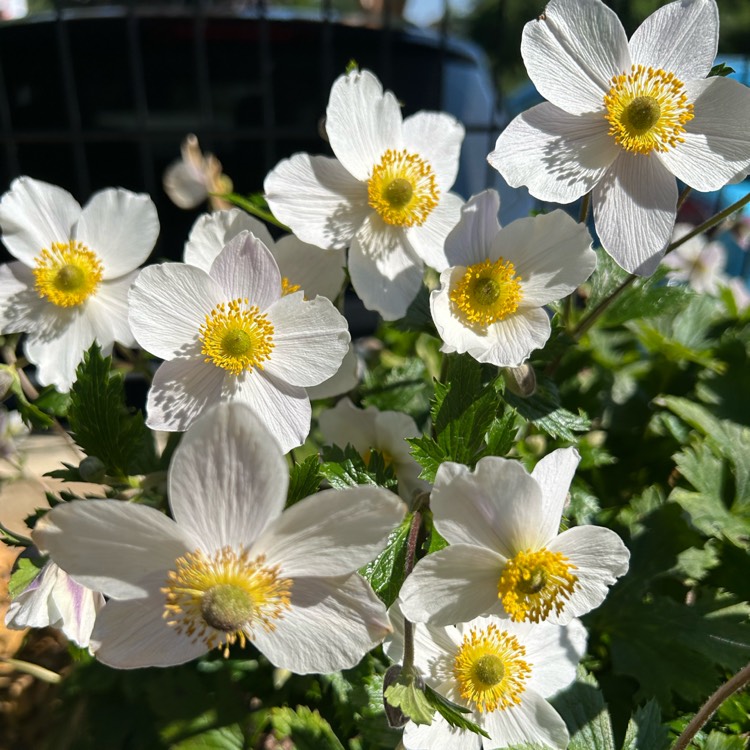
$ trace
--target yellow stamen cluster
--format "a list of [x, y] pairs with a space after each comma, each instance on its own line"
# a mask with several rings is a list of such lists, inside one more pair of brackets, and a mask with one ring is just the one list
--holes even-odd
[[274, 347], [273, 340], [274, 328], [266, 316], [260, 314], [258, 306], [250, 306], [247, 299], [238, 298], [227, 303], [219, 303], [206, 318], [205, 323], [200, 327], [199, 334], [202, 344], [201, 353], [207, 356], [205, 360], [236, 375], [256, 367], [263, 369], [263, 362], [268, 359]]
[[531, 667], [523, 658], [527, 652], [514, 635], [498, 629], [495, 624], [491, 624], [479, 631], [474, 627], [464, 638], [455, 657], [453, 671], [461, 696], [481, 713], [504, 709], [520, 704], [522, 695], [526, 688], [525, 683], [531, 674]]
[[633, 65], [630, 72], [612, 78], [612, 87], [603, 99], [607, 111], [605, 117], [610, 123], [609, 133], [623, 149], [647, 155], [653, 151], [664, 152], [685, 140], [681, 135], [685, 130], [684, 125], [694, 117], [692, 104], [688, 102], [683, 83], [671, 73], [641, 65]]
[[72, 307], [82, 304], [94, 293], [102, 279], [103, 267], [98, 257], [81, 242], [72, 241], [68, 243], [52, 243], [51, 250], [43, 249], [34, 261], [35, 288], [39, 296], [60, 307]]
[[578, 579], [571, 571], [576, 569], [562, 553], [544, 549], [536, 551], [521, 551], [508, 561], [502, 571], [498, 585], [498, 597], [501, 601], [505, 610], [512, 620], [538, 622], [546, 619], [554, 608], [558, 616], [575, 589]]
[[203, 641], [209, 650], [223, 645], [226, 658], [230, 646], [239, 641], [241, 648], [259, 627], [268, 633], [275, 629], [275, 620], [282, 618], [289, 606], [292, 580], [279, 577], [279, 566], [266, 566], [263, 554], [251, 560], [247, 550], [237, 551], [225, 546], [210, 558], [201, 550], [186, 554], [175, 561], [175, 570], [169, 570], [167, 584], [161, 590], [165, 595], [164, 619], [178, 632], [186, 635], [194, 642]]
[[462, 278], [454, 285], [450, 292], [450, 299], [454, 313], [463, 319], [466, 324], [482, 329], [493, 323], [504, 319], [516, 311], [522, 299], [521, 277], [516, 275], [513, 263], [501, 257], [493, 263], [489, 259], [468, 267]]
[[292, 283], [287, 277], [282, 277], [281, 284], [281, 292], [282, 296], [285, 296], [301, 290], [301, 285]]
[[397, 151], [388, 149], [384, 154], [379, 164], [375, 166], [368, 182], [368, 196], [369, 204], [387, 224], [398, 226], [422, 225], [438, 203], [439, 193], [435, 176], [430, 164], [416, 154], [408, 153], [405, 149]]

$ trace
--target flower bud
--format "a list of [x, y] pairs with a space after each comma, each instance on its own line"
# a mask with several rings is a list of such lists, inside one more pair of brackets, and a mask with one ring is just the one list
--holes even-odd
[[503, 369], [503, 374], [506, 386], [512, 393], [523, 398], [529, 398], [536, 392], [536, 376], [533, 368], [529, 363], [525, 363], [519, 367]]

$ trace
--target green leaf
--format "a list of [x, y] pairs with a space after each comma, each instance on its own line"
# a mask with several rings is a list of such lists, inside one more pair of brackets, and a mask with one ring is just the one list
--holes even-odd
[[170, 750], [244, 750], [247, 746], [245, 734], [238, 723], [223, 727], [210, 729], [199, 734], [170, 745]]
[[38, 397], [34, 401], [35, 406], [43, 411], [58, 417], [66, 417], [71, 401], [70, 393], [60, 393], [52, 386], [47, 386], [40, 392]]
[[564, 719], [570, 733], [571, 740], [568, 750], [615, 750], [615, 746], [610, 716], [598, 685], [594, 677], [579, 666], [576, 681], [552, 699], [551, 703]]
[[152, 434], [145, 425], [140, 411], [134, 414], [126, 409], [122, 374], [110, 373], [111, 357], [103, 358], [99, 346], [94, 343], [77, 369], [76, 380], [71, 391], [71, 403], [68, 416], [75, 440], [87, 455], [97, 457], [104, 463], [108, 474], [121, 477], [136, 474], [144, 474], [156, 469], [157, 462]]
[[483, 736], [489, 738], [488, 733], [475, 723], [466, 718], [466, 714], [470, 713], [469, 710], [448, 700], [428, 686], [425, 686], [425, 695], [431, 706], [447, 721], [450, 726], [469, 731]]
[[416, 438], [406, 438], [407, 442], [412, 446], [411, 454], [423, 469], [419, 476], [429, 483], [433, 483], [440, 464], [450, 459], [444, 449], [432, 438], [428, 436], [423, 436]]
[[622, 750], [642, 750], [646, 748], [650, 750], [666, 750], [671, 745], [668, 730], [661, 724], [661, 712], [657, 703], [652, 699], [643, 706], [638, 708], [633, 716], [629, 721]]
[[378, 366], [367, 371], [360, 389], [361, 402], [364, 407], [373, 406], [381, 410], [401, 411], [415, 417], [419, 423], [427, 413], [429, 401], [429, 391], [426, 366], [421, 359], [413, 357], [394, 367]]
[[707, 77], [725, 77], [730, 75], [736, 71], [732, 67], [728, 66], [724, 63], [718, 63], [711, 68]]
[[591, 426], [589, 418], [582, 412], [574, 414], [561, 406], [559, 392], [556, 385], [549, 378], [538, 376], [537, 389], [535, 394], [529, 398], [521, 398], [507, 391], [504, 396], [507, 403], [515, 409], [521, 417], [529, 421], [537, 428], [554, 438], [574, 442], [576, 438], [576, 433], [587, 432]]
[[294, 709], [290, 707], [273, 708], [270, 713], [270, 721], [277, 738], [281, 740], [289, 738], [294, 744], [295, 750], [344, 750], [343, 746], [334, 733], [329, 723], [316, 711], [311, 711], [308, 707], [299, 705]]
[[290, 470], [290, 477], [287, 498], [287, 506], [290, 506], [303, 499], [317, 492], [320, 485], [319, 460], [317, 455], [311, 455], [302, 462], [292, 466]]
[[8, 584], [8, 593], [13, 600], [26, 589], [38, 575], [45, 562], [35, 558], [19, 557], [16, 562]]
[[407, 545], [413, 514], [408, 514], [402, 522], [389, 536], [385, 549], [373, 562], [367, 564], [360, 572], [370, 583], [375, 592], [388, 608], [396, 599], [405, 578], [405, 565], [407, 549]]
[[393, 489], [397, 488], [397, 479], [392, 465], [385, 460], [381, 453], [374, 450], [370, 452], [367, 463], [352, 445], [347, 445], [343, 451], [337, 446], [324, 446], [322, 453], [323, 461], [318, 468], [319, 474], [329, 482], [332, 487], [339, 489], [361, 485], [373, 485]]
[[11, 367], [10, 370], [15, 375], [8, 390], [16, 397], [16, 406], [21, 416], [25, 423], [34, 429], [46, 430], [54, 423], [53, 419], [34, 404], [29, 401], [24, 392], [17, 374]]
[[747, 746], [747, 741], [744, 737], [728, 736], [716, 731], [712, 731], [708, 737], [703, 750], [746, 750]]
[[427, 698], [424, 691], [418, 687], [416, 683], [413, 681], [408, 684], [398, 683], [391, 685], [385, 690], [384, 697], [390, 706], [400, 709], [405, 716], [416, 724], [431, 725], [436, 711]]

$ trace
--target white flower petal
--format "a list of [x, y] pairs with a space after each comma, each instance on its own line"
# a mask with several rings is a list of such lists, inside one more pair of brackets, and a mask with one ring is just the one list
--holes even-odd
[[532, 666], [530, 677], [526, 685], [528, 689], [537, 693], [545, 698], [552, 696], [569, 685], [575, 680], [577, 664], [585, 654], [587, 641], [587, 632], [581, 621], [573, 619], [567, 626], [560, 626], [549, 622], [513, 624], [515, 629], [521, 626], [527, 628], [523, 642], [526, 649], [526, 658]]
[[146, 424], [153, 430], [184, 431], [209, 407], [221, 401], [225, 375], [225, 371], [209, 363], [205, 363], [202, 358], [187, 358], [164, 361], [156, 371], [148, 394]]
[[266, 427], [249, 406], [241, 403], [222, 403], [207, 411], [188, 429], [173, 456], [169, 471], [169, 499], [175, 520], [183, 527], [189, 529], [201, 540], [204, 551], [210, 553], [227, 546], [237, 549], [250, 546], [272, 520], [281, 514], [286, 500], [288, 480], [288, 467], [281, 451]]
[[281, 277], [278, 266], [269, 249], [251, 233], [243, 232], [229, 241], [213, 263], [209, 275], [222, 290], [226, 302], [238, 299], [247, 299], [250, 305], [256, 306], [263, 312], [281, 297]]
[[676, 217], [677, 187], [675, 179], [656, 157], [637, 154], [622, 153], [602, 181], [595, 187], [593, 195], [594, 216], [596, 231], [605, 250], [624, 270], [641, 275], [650, 275], [656, 268], [671, 237]]
[[502, 611], [498, 598], [498, 584], [506, 559], [492, 550], [468, 544], [455, 544], [428, 555], [419, 561], [402, 586], [399, 596], [403, 613], [411, 622], [428, 622], [432, 625], [449, 625], [466, 621], [478, 616]]
[[32, 535], [37, 548], [49, 552], [53, 561], [81, 584], [115, 598], [131, 598], [145, 595], [141, 582], [148, 574], [167, 571], [178, 557], [199, 547], [198, 542], [189, 530], [183, 529], [160, 512], [147, 506], [111, 500], [79, 500], [56, 506], [37, 523]]
[[347, 321], [327, 298], [319, 296], [306, 301], [301, 291], [281, 298], [265, 311], [274, 329], [272, 350], [269, 359], [263, 364], [267, 373], [292, 385], [309, 386], [317, 385], [335, 374], [348, 350], [350, 339]]
[[98, 613], [106, 603], [103, 595], [79, 584], [63, 571], [58, 568], [58, 585], [53, 593], [54, 604], [62, 616], [59, 626], [66, 637], [81, 648], [88, 648], [91, 635]]
[[195, 166], [180, 159], [171, 163], [164, 172], [163, 179], [164, 190], [175, 205], [183, 209], [193, 209], [208, 198], [208, 192], [206, 176], [196, 169]]
[[97, 255], [102, 262], [104, 279], [114, 279], [135, 269], [147, 259], [153, 248], [159, 233], [159, 224], [156, 208], [149, 196], [145, 194], [136, 194], [121, 188], [108, 188], [93, 195], [84, 207], [74, 231], [75, 239], [81, 242]]
[[303, 242], [293, 235], [288, 235], [281, 238], [271, 250], [279, 266], [281, 274], [304, 291], [306, 298], [310, 299], [318, 295], [334, 300], [340, 293], [345, 280], [346, 255], [343, 249], [326, 249]]
[[436, 713], [430, 725], [418, 725], [410, 721], [405, 726], [403, 736], [403, 743], [405, 750], [458, 750], [482, 750], [482, 740], [481, 736], [470, 731], [450, 726], [444, 718]]
[[463, 125], [452, 116], [445, 113], [421, 111], [405, 119], [403, 123], [403, 139], [405, 148], [411, 153], [415, 153], [428, 161], [434, 172], [439, 190], [443, 192], [449, 190], [454, 184], [458, 171], [461, 146], [465, 133]]
[[[95, 331], [91, 317], [84, 308], [58, 308], [55, 313], [57, 327], [30, 331], [24, 345], [24, 351], [28, 360], [37, 365], [37, 379], [43, 385], [55, 385], [60, 391], [68, 391], [75, 380], [75, 371], [84, 354], [95, 340]], [[100, 342], [105, 356], [111, 352], [112, 340]]]
[[5, 626], [12, 629], [41, 628], [56, 624], [58, 613], [49, 611], [55, 607], [50, 600], [53, 590], [57, 583], [59, 568], [54, 562], [48, 561], [33, 581], [19, 594], [13, 598], [9, 605], [5, 618]]
[[558, 536], [562, 514], [572, 480], [576, 469], [580, 461], [580, 455], [576, 449], [572, 447], [557, 449], [540, 460], [534, 468], [531, 475], [539, 484], [542, 494], [542, 517], [539, 521], [540, 527], [539, 538], [548, 541]]
[[608, 123], [601, 114], [571, 115], [549, 103], [544, 102], [517, 116], [499, 136], [494, 150], [487, 157], [489, 162], [512, 187], [527, 186], [532, 195], [541, 200], [562, 203], [570, 203], [590, 191], [601, 179], [620, 151], [613, 138], [608, 135]]
[[207, 652], [206, 643], [200, 639], [192, 640], [189, 635], [178, 633], [175, 628], [167, 624], [164, 614], [165, 595], [158, 590], [165, 583], [165, 578], [151, 577], [148, 581], [148, 597], [122, 601], [110, 600], [97, 617], [92, 638], [96, 658], [106, 665], [120, 669], [130, 669], [146, 667], [167, 667], [185, 663]]
[[686, 87], [690, 98], [694, 100], [694, 118], [685, 125], [684, 142], [657, 156], [668, 170], [685, 183], [700, 191], [714, 191], [733, 181], [736, 174], [746, 172], [750, 162], [750, 129], [746, 126], [750, 119], [750, 89], [734, 80], [722, 77], [714, 77], [707, 80], [690, 82]]
[[578, 582], [561, 615], [556, 616], [553, 612], [548, 620], [560, 624], [566, 624], [571, 618], [585, 614], [601, 604], [615, 580], [627, 572], [630, 553], [618, 535], [610, 529], [593, 526], [579, 526], [564, 532], [548, 546], [549, 550], [563, 553], [577, 569], [573, 572], [578, 578]]
[[569, 743], [569, 735], [564, 721], [551, 705], [537, 693], [527, 689], [522, 695], [521, 703], [501, 711], [488, 712], [482, 715], [484, 728], [491, 737], [483, 740], [483, 750], [495, 750], [496, 748], [527, 744], [540, 744], [546, 748], [552, 747], [556, 750], [565, 750]]
[[274, 215], [291, 229], [301, 240], [321, 247], [345, 249], [364, 220], [372, 211], [368, 203], [367, 186], [349, 174], [337, 160], [332, 158], [298, 153], [278, 164], [267, 176], [264, 183], [265, 196]]
[[[35, 281], [31, 268], [19, 261], [14, 261], [0, 266], [0, 330], [4, 333], [15, 333], [38, 329], [41, 323], [40, 318], [43, 314], [42, 310], [47, 310], [48, 316], [54, 306], [39, 297], [34, 288]], [[40, 326], [44, 329], [49, 328], [49, 321]]]
[[310, 401], [304, 388], [286, 383], [267, 372], [256, 370], [236, 377], [228, 376], [224, 381], [222, 398], [247, 403], [263, 421], [279, 444], [284, 453], [304, 443], [310, 431], [311, 410]]
[[281, 575], [295, 577], [321, 576], [326, 577], [348, 575], [377, 557], [384, 547], [389, 535], [404, 517], [406, 507], [395, 494], [381, 488], [364, 486], [339, 490], [325, 490], [307, 498], [288, 508], [279, 519], [273, 522], [253, 547], [253, 552], [266, 555], [269, 564], [281, 564]]
[[228, 242], [243, 231], [249, 231], [267, 247], [273, 250], [274, 243], [272, 237], [262, 222], [237, 208], [201, 214], [195, 222], [190, 232], [184, 251], [184, 262], [198, 267], [208, 273], [214, 260]]
[[519, 550], [539, 548], [538, 522], [540, 517], [542, 500], [540, 488], [519, 462], [496, 457], [483, 457], [473, 470], [455, 474], [446, 482], [442, 473], [443, 463], [438, 469], [431, 501], [435, 525], [441, 535], [451, 544], [466, 544], [484, 547], [493, 550], [506, 557], [512, 557]]
[[714, 0], [684, 0], [665, 4], [647, 17], [631, 38], [629, 46], [632, 63], [664, 70], [673, 74], [684, 83], [691, 80], [705, 78], [710, 71], [717, 53], [719, 36], [719, 12]]
[[450, 265], [446, 257], [444, 247], [447, 236], [456, 225], [460, 218], [463, 201], [459, 196], [453, 193], [446, 193], [441, 196], [440, 201], [430, 214], [422, 225], [409, 227], [405, 231], [406, 237], [413, 251], [429, 266], [439, 271], [443, 270]]
[[596, 265], [596, 254], [591, 248], [592, 240], [587, 228], [561, 210], [556, 210], [550, 213], [517, 220], [503, 228], [496, 237], [489, 258], [495, 261], [499, 256], [514, 263], [516, 274], [522, 278], [522, 305], [541, 306], [563, 298], [572, 292], [590, 276]]
[[285, 612], [283, 618], [276, 621], [276, 629], [270, 633], [259, 631], [254, 640], [256, 646], [275, 666], [288, 669], [297, 674], [328, 673], [352, 667], [369, 651], [381, 642], [391, 629], [385, 609], [366, 581], [356, 574], [345, 578], [301, 578], [294, 581], [291, 594], [291, 608]]
[[138, 275], [138, 270], [115, 279], [102, 283], [96, 294], [89, 298], [86, 303], [86, 312], [94, 328], [97, 341], [103, 346], [110, 346], [115, 340], [127, 347], [136, 347], [136, 342], [130, 327], [128, 313], [128, 296], [130, 288]]
[[500, 203], [500, 195], [494, 190], [486, 190], [472, 196], [462, 208], [459, 222], [445, 238], [445, 253], [449, 266], [467, 266], [482, 262], [489, 257], [493, 242], [501, 227], [498, 218]]
[[140, 345], [155, 356], [166, 359], [184, 355], [188, 349], [192, 351], [197, 343], [199, 331], [207, 316], [217, 303], [228, 301], [218, 284], [203, 271], [192, 266], [178, 263], [165, 263], [144, 268], [139, 274], [129, 293], [129, 322], [134, 335]]
[[4, 194], [0, 200], [0, 230], [2, 230], [2, 240], [12, 255], [32, 267], [35, 258], [43, 248], [51, 249], [52, 242], [68, 243], [72, 235], [71, 229], [80, 216], [81, 210], [80, 206], [71, 194], [59, 187], [24, 176], [13, 181], [10, 190]]
[[335, 374], [318, 385], [305, 388], [311, 401], [339, 396], [352, 390], [359, 384], [359, 360], [352, 344], [350, 342], [348, 350], [343, 359], [341, 365]]
[[525, 24], [520, 50], [529, 76], [542, 96], [558, 107], [573, 115], [602, 110], [603, 98], [609, 89], [611, 78], [630, 67], [626, 34], [616, 14], [600, 0], [553, 0], [547, 4], [541, 18]]
[[360, 229], [352, 242], [349, 254], [349, 270], [353, 287], [367, 309], [378, 311], [385, 320], [393, 320], [403, 317], [421, 286], [423, 274], [422, 261], [416, 258], [404, 235], [403, 228], [388, 226], [376, 213], [371, 213]]
[[364, 181], [370, 178], [374, 166], [380, 162], [382, 156], [387, 149], [401, 149], [404, 144], [401, 136], [402, 122], [400, 107], [392, 91], [384, 92], [378, 79], [368, 70], [357, 70], [338, 78], [333, 84], [326, 113], [326, 130], [332, 150], [346, 170], [359, 180]]
[[334, 407], [321, 412], [318, 418], [320, 430], [326, 444], [337, 445], [343, 448], [349, 443], [362, 455], [368, 450], [377, 446], [377, 440], [375, 426], [375, 407], [370, 407], [363, 409], [357, 408], [349, 398], [342, 398]]

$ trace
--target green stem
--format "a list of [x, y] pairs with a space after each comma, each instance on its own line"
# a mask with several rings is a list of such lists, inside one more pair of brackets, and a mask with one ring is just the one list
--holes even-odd
[[587, 219], [591, 202], [591, 192], [584, 194], [580, 209], [579, 219], [579, 223], [585, 224]]
[[[690, 239], [716, 226], [739, 209], [750, 203], [750, 192], [742, 198], [696, 227], [685, 235], [669, 244], [666, 249], [665, 255], [679, 247]], [[618, 297], [639, 277], [631, 273], [609, 297], [604, 300], [587, 316], [582, 319], [571, 334], [575, 340], [579, 340], [584, 333], [588, 331], [595, 322]]]
[[[420, 509], [414, 511], [408, 536], [404, 568], [406, 577], [411, 574], [415, 563], [418, 544], [418, 540], [422, 522], [422, 513]], [[404, 650], [402, 666], [402, 674], [410, 672], [413, 668], [414, 662], [414, 649], [413, 624], [406, 618], [404, 618]]]
[[676, 209], [679, 212], [688, 197], [692, 191], [692, 187], [686, 186], [680, 195], [677, 202]]
[[216, 194], [212, 193], [211, 195], [217, 197], [235, 205], [266, 222], [274, 225], [291, 234], [291, 229], [277, 219], [270, 211], [266, 211], [240, 195], [235, 193], [221, 194]]
[[685, 750], [697, 733], [707, 722], [725, 700], [738, 691], [750, 684], [750, 663], [739, 672], [718, 688], [712, 696], [708, 699], [675, 742], [672, 750]]

